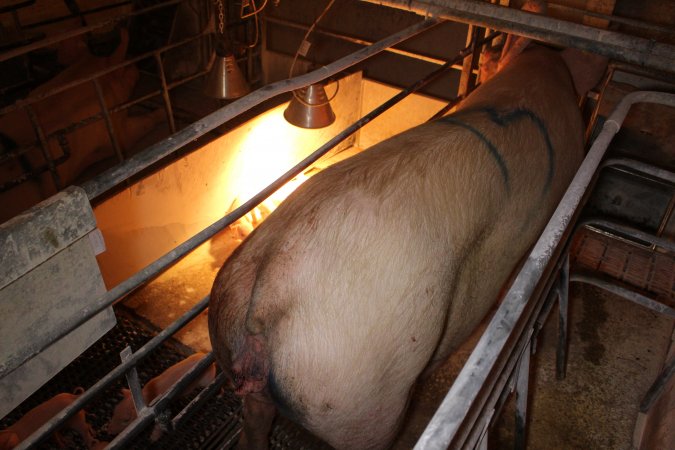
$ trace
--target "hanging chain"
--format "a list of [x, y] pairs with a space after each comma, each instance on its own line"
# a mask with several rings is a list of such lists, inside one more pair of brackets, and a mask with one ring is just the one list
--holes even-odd
[[224, 34], [224, 7], [223, 0], [216, 0], [215, 2], [217, 6], [218, 10], [218, 28], [220, 35]]

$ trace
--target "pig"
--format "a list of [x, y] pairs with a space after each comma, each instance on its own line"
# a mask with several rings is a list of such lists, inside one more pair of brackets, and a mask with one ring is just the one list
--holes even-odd
[[[145, 403], [148, 404], [168, 390], [181, 377], [203, 359], [206, 354], [199, 352], [192, 355], [168, 368], [163, 373], [152, 379], [143, 387], [142, 392]], [[112, 416], [106, 427], [107, 432], [113, 434], [118, 434], [128, 426], [137, 416], [130, 389], [122, 388], [123, 399], [116, 405]], [[211, 364], [202, 374], [181, 393], [183, 395], [187, 394], [197, 388], [203, 388], [210, 384], [213, 380], [215, 376], [215, 364]], [[155, 440], [160, 437], [161, 431], [156, 427], [152, 433], [151, 439]]]
[[[72, 393], [60, 393], [31, 410], [15, 423], [7, 429], [0, 431], [0, 450], [9, 450], [18, 445], [55, 415], [75, 401], [83, 391], [81, 387]], [[92, 449], [103, 448], [107, 443], [97, 440], [91, 428], [86, 420], [84, 410], [80, 410], [65, 423], [64, 427], [74, 430], [81, 435], [87, 448]], [[54, 439], [59, 447], [65, 447], [65, 442], [58, 431], [53, 434]]]
[[[34, 111], [46, 136], [99, 113], [101, 109], [93, 82], [86, 82], [33, 104]], [[63, 187], [75, 183], [88, 167], [115, 157], [105, 122], [101, 119], [63, 135], [71, 151], [70, 157], [56, 167]], [[32, 91], [30, 95], [40, 95], [60, 86], [120, 63], [124, 60], [128, 44], [128, 32], [121, 29], [121, 43], [109, 57], [96, 57], [88, 54], [47, 82]], [[57, 191], [48, 172], [44, 172], [38, 179], [29, 180], [10, 190], [0, 194], [0, 221], [1, 223]], [[0, 117], [0, 154], [36, 144], [37, 139], [27, 112], [19, 109]], [[110, 115], [122, 150], [126, 151], [162, 119], [164, 112], [160, 109], [144, 115], [130, 117], [126, 110]], [[139, 77], [138, 70], [134, 65], [128, 65], [98, 79], [108, 108], [122, 104], [128, 100]], [[27, 151], [20, 159], [10, 159], [0, 166], [0, 185], [17, 178], [27, 169], [34, 170], [47, 165], [39, 147]], [[57, 158], [64, 153], [55, 137], [48, 140], [48, 150], [52, 158]]]
[[570, 72], [559, 52], [543, 47], [518, 45], [519, 55], [511, 55], [499, 71], [467, 97], [453, 114], [408, 130], [314, 175], [293, 193], [243, 241], [221, 268], [212, 287], [208, 317], [210, 338], [216, 358], [243, 403], [243, 427], [238, 446], [242, 449], [266, 449], [272, 421], [277, 411], [301, 425], [337, 449], [382, 449], [392, 444], [403, 420], [412, 388], [420, 377], [445, 360], [469, 335], [495, 303], [502, 286], [545, 225], [583, 158], [583, 125]]

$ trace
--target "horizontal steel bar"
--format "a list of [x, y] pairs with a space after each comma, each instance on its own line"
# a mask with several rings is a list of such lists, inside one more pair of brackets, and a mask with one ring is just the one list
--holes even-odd
[[595, 286], [619, 296], [634, 303], [638, 304], [658, 313], [675, 318], [675, 310], [667, 305], [637, 292], [618, 285], [608, 280], [585, 273], [572, 273], [570, 277], [570, 281], [588, 284]]
[[578, 224], [582, 226], [599, 227], [603, 231], [608, 231], [617, 233], [653, 244], [675, 254], [675, 243], [668, 239], [660, 237], [654, 235], [632, 227], [604, 219], [589, 218], [582, 221]]
[[311, 72], [291, 79], [283, 80], [267, 85], [243, 97], [208, 115], [174, 134], [167, 139], [149, 147], [142, 152], [128, 159], [123, 163], [109, 170], [82, 185], [91, 201], [120, 183], [222, 124], [260, 104], [278, 95], [292, 91], [323, 80], [359, 63], [391, 46], [411, 37], [438, 24], [438, 20], [425, 20], [409, 27], [376, 43]]
[[479, 395], [502, 353], [506, 351], [508, 342], [513, 341], [514, 330], [540, 278], [543, 274], [583, 198], [597, 170], [609, 144], [620, 128], [632, 104], [640, 102], [652, 102], [675, 106], [675, 94], [638, 91], [624, 97], [604, 124], [602, 129], [536, 244], [469, 358], [417, 443], [414, 449], [446, 449], [451, 442], [460, 449], [464, 443], [454, 441], [462, 427], [470, 427], [465, 421], [472, 409], [481, 408], [486, 399], [479, 399]]
[[[409, 51], [393, 48], [387, 48], [386, 52], [400, 55], [438, 65], [443, 65], [446, 61], [442, 59], [427, 56]], [[342, 40], [348, 42], [361, 45], [373, 45], [372, 41], [362, 39], [321, 29], [318, 27], [314, 29], [314, 33]], [[309, 26], [291, 21], [270, 16], [265, 17], [266, 22], [289, 27], [305, 31], [309, 28]], [[452, 66], [453, 69], [462, 70], [462, 65], [458, 64]]]
[[624, 157], [622, 158], [611, 158], [602, 163], [602, 167], [622, 167], [630, 169], [635, 172], [648, 175], [672, 184], [675, 184], [675, 173], [657, 166], [633, 159]]
[[141, 347], [129, 358], [106, 375], [90, 388], [83, 393], [71, 404], [65, 408], [27, 438], [16, 447], [17, 450], [24, 450], [35, 445], [55, 431], [70, 418], [105, 389], [111, 385], [118, 378], [124, 375], [130, 368], [134, 366], [189, 322], [200, 314], [208, 307], [209, 298], [207, 295], [198, 303]]
[[675, 31], [671, 28], [634, 19], [613, 15], [603, 14], [598, 12], [576, 8], [571, 6], [548, 2], [548, 8], [571, 12], [578, 15], [597, 18], [618, 24], [622, 24], [663, 33], [674, 35]]
[[574, 47], [611, 58], [672, 73], [675, 67], [675, 46], [603, 29], [599, 29], [588, 26], [491, 4], [487, 2], [474, 0], [360, 0], [368, 2], [411, 11], [424, 15], [474, 24], [567, 47]]

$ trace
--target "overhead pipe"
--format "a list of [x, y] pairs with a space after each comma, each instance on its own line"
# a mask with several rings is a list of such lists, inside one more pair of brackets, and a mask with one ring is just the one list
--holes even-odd
[[656, 42], [652, 40], [588, 26], [497, 5], [482, 1], [472, 0], [360, 0], [367, 2], [414, 12], [421, 15], [473, 24], [567, 47], [578, 48], [611, 58], [645, 67], [671, 72], [675, 66], [675, 46]]

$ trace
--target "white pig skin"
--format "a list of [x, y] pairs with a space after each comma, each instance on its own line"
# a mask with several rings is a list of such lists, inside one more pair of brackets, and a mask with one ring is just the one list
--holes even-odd
[[[385, 448], [392, 442], [404, 413], [412, 386], [424, 369], [446, 358], [469, 334], [490, 309], [512, 270], [543, 228], [582, 159], [583, 126], [571, 77], [561, 57], [554, 51], [535, 47], [516, 57], [466, 99], [455, 114], [402, 133], [317, 174], [298, 189], [249, 236], [224, 265], [214, 283], [209, 314], [210, 337], [220, 365], [232, 378], [236, 393], [252, 401], [250, 422], [256, 420], [255, 406], [264, 399], [337, 449]], [[259, 449], [252, 436], [244, 436], [244, 445]]]

